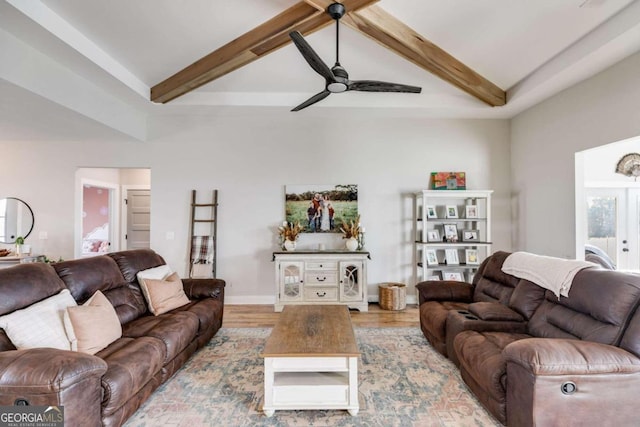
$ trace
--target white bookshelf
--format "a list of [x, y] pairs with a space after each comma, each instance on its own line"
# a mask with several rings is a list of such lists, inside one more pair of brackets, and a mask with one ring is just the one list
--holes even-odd
[[[416, 283], [436, 277], [440, 280], [450, 279], [455, 280], [471, 281], [480, 264], [491, 252], [491, 198], [492, 190], [423, 190], [415, 194], [414, 209], [415, 249], [415, 279]], [[449, 214], [455, 209], [455, 217]], [[449, 240], [444, 234], [449, 231]]]

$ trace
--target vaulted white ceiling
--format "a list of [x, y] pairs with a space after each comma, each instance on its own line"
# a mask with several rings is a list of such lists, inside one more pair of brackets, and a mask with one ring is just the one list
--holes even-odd
[[[640, 2], [629, 0], [381, 0], [376, 4], [507, 92], [507, 105], [500, 107], [491, 107], [343, 25], [341, 29], [340, 60], [353, 79], [382, 80], [421, 86], [422, 94], [379, 94], [350, 92], [334, 95], [302, 112], [292, 113], [288, 110], [324, 88], [324, 81], [308, 65], [292, 43], [274, 52], [166, 104], [154, 104], [148, 100], [150, 88], [190, 64], [295, 4], [297, 0], [109, 0], [0, 0], [0, 53], [4, 58], [0, 67], [0, 79], [17, 86], [128, 134], [140, 137], [134, 123], [117, 124], [101, 117], [109, 110], [127, 109], [143, 115], [202, 111], [230, 106], [254, 106], [281, 108], [283, 114], [312, 114], [318, 109], [338, 109], [342, 112], [363, 108], [404, 109], [409, 114], [446, 117], [485, 117], [508, 118], [575, 83], [606, 68], [640, 49]], [[305, 38], [329, 66], [334, 63], [335, 29], [329, 26]], [[86, 99], [55, 87], [57, 79], [65, 80], [74, 88], [74, 79], [81, 79], [80, 86], [90, 85]], [[98, 108], [89, 98], [106, 94]], [[32, 49], [37, 55], [20, 53]]]

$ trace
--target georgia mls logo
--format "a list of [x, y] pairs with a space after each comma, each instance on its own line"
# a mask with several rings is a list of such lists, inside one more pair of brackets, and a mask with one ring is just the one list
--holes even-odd
[[[62, 414], [62, 410], [56, 406], [49, 406], [48, 408], [44, 410], [45, 419], [46, 418], [48, 418], [47, 422], [48, 421], [52, 421], [56, 422], [60, 421], [64, 421], [64, 415]], [[47, 415], [48, 412], [51, 415]]]
[[64, 427], [64, 408], [61, 406], [0, 406], [0, 427]]

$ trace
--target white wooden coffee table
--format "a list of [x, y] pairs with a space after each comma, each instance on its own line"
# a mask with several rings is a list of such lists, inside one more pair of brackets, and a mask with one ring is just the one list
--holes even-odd
[[264, 401], [263, 410], [266, 416], [272, 416], [276, 410], [299, 410], [346, 409], [353, 417], [359, 412], [357, 370], [359, 353], [356, 343], [348, 308], [344, 306], [323, 305], [319, 306], [292, 306], [285, 307], [261, 354], [264, 359]]

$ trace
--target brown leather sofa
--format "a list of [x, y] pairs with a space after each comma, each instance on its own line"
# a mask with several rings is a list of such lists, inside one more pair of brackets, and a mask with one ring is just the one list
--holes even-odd
[[[501, 320], [475, 320], [460, 330], [450, 330], [451, 317], [447, 316], [445, 342], [451, 342], [450, 353], [455, 354], [463, 380], [484, 406], [504, 425], [514, 426], [581, 425], [617, 426], [637, 425], [638, 416], [634, 408], [640, 386], [640, 275], [590, 268], [576, 274], [568, 298], [558, 298], [550, 291], [544, 291], [544, 298], [538, 302], [540, 293], [527, 286], [518, 297], [522, 283], [517, 284], [505, 307], [502, 301], [493, 303], [497, 312], [509, 309], [523, 314], [514, 303], [514, 298], [524, 302], [530, 293], [535, 308], [529, 317], [523, 316], [521, 327], [500, 329]], [[493, 261], [489, 260], [475, 285], [486, 279], [486, 269]], [[421, 322], [431, 318], [422, 315], [421, 305]], [[420, 285], [419, 290], [431, 287]], [[499, 254], [503, 261], [506, 256]]]
[[17, 350], [0, 328], [0, 405], [13, 405], [19, 402], [34, 405], [64, 405], [66, 426], [119, 426], [136, 411], [152, 392], [175, 373], [195, 351], [204, 346], [222, 325], [225, 282], [218, 279], [183, 279], [184, 291], [191, 301], [186, 305], [158, 316], [150, 314], [136, 278], [137, 272], [165, 264], [163, 258], [151, 250], [132, 250], [49, 265], [40, 263], [26, 264], [0, 270], [0, 315], [10, 313], [56, 294], [67, 287], [79, 305], [91, 297], [99, 289], [114, 306], [123, 330], [122, 337], [94, 355], [50, 348]]

